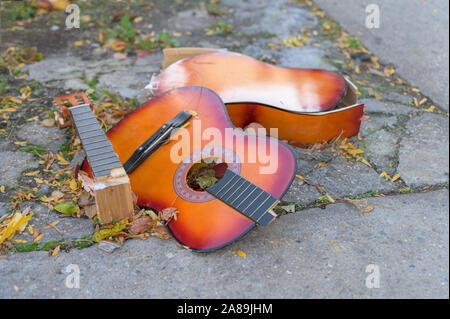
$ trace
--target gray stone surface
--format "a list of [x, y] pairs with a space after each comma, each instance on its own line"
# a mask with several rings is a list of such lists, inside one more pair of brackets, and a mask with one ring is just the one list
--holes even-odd
[[434, 114], [427, 113], [410, 120], [407, 124], [407, 135], [401, 140], [399, 154], [399, 163], [398, 170], [402, 175], [403, 180], [410, 186], [432, 185], [439, 183], [444, 183], [449, 181], [449, 118]]
[[321, 195], [317, 188], [306, 183], [299, 178], [295, 178], [292, 183], [290, 187], [282, 199], [283, 201], [299, 203], [304, 204], [309, 204], [315, 202]]
[[384, 193], [389, 192], [395, 189], [395, 185], [391, 182], [387, 181], [380, 177], [376, 171], [361, 162], [354, 162], [348, 161], [341, 157], [336, 157], [327, 165], [317, 168], [305, 177], [316, 185], [320, 184], [328, 194], [334, 198], [339, 198], [371, 192], [377, 192]]
[[[33, 215], [28, 224], [40, 230], [40, 234], [46, 234], [39, 242], [44, 242], [63, 239], [76, 239], [85, 236], [93, 235], [95, 225], [94, 221], [84, 218], [75, 218], [58, 213], [54, 211], [50, 211], [47, 207], [32, 202], [30, 203], [23, 203], [20, 208], [23, 211], [26, 207], [30, 207]], [[33, 237], [27, 230], [22, 233], [15, 236], [14, 239], [22, 239], [32, 243]], [[47, 226], [55, 221], [59, 221], [55, 228], [43, 229]]]
[[33, 155], [29, 153], [21, 152], [6, 151], [4, 152], [0, 152], [0, 185], [5, 185], [13, 187], [17, 184], [17, 179], [22, 171], [26, 169], [38, 167], [38, 163], [35, 159]]
[[138, 59], [130, 59], [118, 60], [113, 58], [109, 58], [97, 61], [93, 60], [85, 61], [77, 57], [68, 57], [64, 55], [51, 56], [37, 63], [28, 65], [23, 69], [29, 71], [29, 78], [45, 83], [52, 86], [62, 86], [67, 89], [82, 89], [86, 87], [85, 83], [81, 80], [84, 76], [90, 82], [96, 75], [98, 78], [97, 88], [121, 95], [129, 98], [138, 97], [143, 93], [143, 89], [150, 81], [153, 72], [158, 72], [162, 63], [162, 57], [161, 53], [154, 53]]
[[35, 121], [34, 122], [25, 124], [25, 125], [17, 129], [16, 136], [21, 140], [26, 140], [29, 144], [42, 146], [46, 149], [51, 151], [54, 153], [58, 153], [61, 148], [67, 140], [65, 136], [63, 131], [59, 129], [55, 126], [51, 127], [46, 127], [42, 126], [39, 122]]
[[397, 166], [397, 162], [398, 142], [400, 138], [398, 134], [395, 134], [384, 129], [375, 132], [364, 139], [362, 143], [363, 143], [366, 157], [372, 164], [374, 164], [379, 171], [384, 171], [390, 174], [395, 174]]
[[385, 129], [390, 129], [394, 127], [398, 122], [396, 117], [392, 116], [388, 117], [380, 115], [370, 115], [368, 119], [367, 120], [362, 122], [360, 128], [360, 133], [359, 131], [360, 136], [364, 138], [377, 131], [384, 128]]
[[190, 9], [183, 11], [177, 12], [176, 16], [169, 18], [168, 23], [170, 25], [177, 29], [184, 31], [192, 31], [201, 29], [202, 30], [208, 27], [210, 27], [215, 23], [215, 19], [211, 16], [206, 13], [205, 11], [197, 9]]
[[373, 113], [392, 114], [396, 115], [405, 114], [415, 111], [416, 109], [407, 106], [402, 104], [392, 102], [382, 101], [375, 99], [360, 99], [360, 103], [366, 104], [364, 109], [365, 113]]
[[[349, 0], [343, 1], [331, 0], [314, 0], [318, 5], [339, 22], [342, 27], [359, 38], [364, 45], [382, 60], [395, 64], [397, 73], [421, 90], [424, 94], [429, 96], [440, 106], [448, 112], [449, 108], [449, 15], [449, 2], [445, 0], [412, 1], [408, 0], [395, 1], [387, 0], [379, 0], [375, 2], [371, 0]], [[368, 4], [377, 4], [380, 9], [380, 28], [366, 28], [365, 23], [367, 14], [365, 10]]]
[[411, 96], [397, 93], [398, 92], [391, 92], [387, 93], [382, 93], [381, 95], [383, 99], [390, 101], [401, 103], [411, 103], [413, 102], [413, 98]]
[[303, 47], [296, 47], [285, 49], [279, 54], [278, 65], [286, 67], [306, 68], [319, 69], [323, 69], [331, 71], [337, 71], [337, 68], [331, 64], [327, 58], [326, 53], [323, 49], [307, 46]]
[[222, 2], [225, 5], [232, 6], [235, 12], [235, 23], [242, 25], [237, 31], [237, 33], [245, 36], [268, 35], [280, 38], [293, 34], [297, 34], [300, 29], [305, 28], [313, 28], [318, 22], [316, 16], [309, 12], [291, 4], [287, 1], [282, 1], [272, 0], [263, 2], [255, 0], [245, 1], [227, 0]]
[[[433, 192], [369, 199], [375, 208], [372, 212], [362, 215], [353, 207], [343, 203], [330, 205], [325, 209], [316, 208], [282, 216], [268, 227], [256, 229], [237, 242], [216, 252], [200, 254], [187, 251], [177, 246], [173, 240], [162, 240], [154, 238], [127, 241], [123, 247], [109, 255], [93, 247], [59, 254], [51, 259], [46, 252], [16, 253], [0, 260], [0, 298], [22, 298], [26, 297], [57, 298], [309, 298], [449, 298], [449, 266], [448, 251], [449, 222], [448, 189]], [[80, 288], [66, 288], [65, 281], [67, 276], [66, 267], [72, 264], [78, 265], [80, 272]], [[376, 265], [380, 271], [379, 288], [366, 288], [366, 281], [371, 272], [366, 272], [369, 265]], [[248, 257], [242, 259], [236, 253], [237, 248], [243, 250]]]
[[0, 218], [8, 213], [10, 205], [9, 203], [0, 202]]

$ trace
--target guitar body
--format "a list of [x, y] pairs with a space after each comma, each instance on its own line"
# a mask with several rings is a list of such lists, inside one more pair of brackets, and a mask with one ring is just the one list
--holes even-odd
[[[251, 122], [258, 122], [266, 128], [278, 128], [278, 138], [299, 146], [328, 141], [337, 136], [351, 137], [359, 132], [364, 105], [357, 103], [356, 88], [353, 84], [336, 73], [323, 70], [312, 69], [289, 68], [270, 65], [244, 55], [231, 52], [215, 52], [188, 57], [175, 62], [166, 68], [158, 77], [154, 91], [157, 94], [178, 87], [188, 85], [201, 85], [209, 88], [218, 94], [226, 105], [232, 122], [236, 127], [243, 127]], [[165, 54], [176, 56], [183, 57], [183, 49], [166, 49]], [[191, 50], [186, 49], [187, 53], [192, 54]]]
[[[160, 210], [174, 206], [179, 212], [177, 218], [170, 221], [168, 226], [174, 236], [180, 243], [198, 251], [207, 251], [219, 248], [232, 242], [250, 230], [255, 226], [255, 222], [208, 193], [193, 190], [186, 184], [186, 176], [193, 164], [203, 158], [212, 157], [220, 159], [228, 164], [228, 168], [277, 198], [281, 198], [291, 183], [296, 170], [296, 161], [290, 147], [271, 138], [245, 134], [231, 124], [221, 99], [208, 88], [191, 86], [170, 90], [138, 108], [123, 119], [106, 134], [123, 164], [143, 142], [166, 122], [172, 119], [181, 111], [190, 111], [194, 114], [187, 127], [178, 130], [172, 140], [160, 147], [129, 175], [132, 189], [138, 198], [138, 205]], [[82, 169], [89, 172], [89, 165], [85, 162]], [[267, 155], [254, 157], [259, 152]]]

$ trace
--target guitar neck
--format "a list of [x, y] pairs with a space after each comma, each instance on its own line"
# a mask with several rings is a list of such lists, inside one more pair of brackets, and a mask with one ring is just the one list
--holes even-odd
[[90, 167], [95, 178], [111, 175], [111, 169], [123, 167], [109, 140], [100, 126], [89, 104], [82, 104], [80, 105], [69, 108], [75, 126], [86, 154]]
[[206, 189], [206, 191], [249, 218], [261, 225], [266, 226], [272, 222], [277, 216], [272, 209], [280, 202], [273, 196], [248, 180], [228, 169], [227, 168], [225, 175], [214, 185]]

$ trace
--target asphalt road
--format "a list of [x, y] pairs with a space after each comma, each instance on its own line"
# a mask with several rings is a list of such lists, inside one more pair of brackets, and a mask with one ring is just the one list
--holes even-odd
[[[449, 1], [444, 0], [341, 0], [314, 0], [315, 3], [341, 24], [344, 29], [361, 40], [364, 46], [373, 52], [381, 59], [394, 64], [398, 73], [428, 96], [439, 106], [448, 112], [449, 108]], [[366, 7], [370, 4], [377, 4], [380, 10], [380, 21], [379, 28], [366, 28]]]

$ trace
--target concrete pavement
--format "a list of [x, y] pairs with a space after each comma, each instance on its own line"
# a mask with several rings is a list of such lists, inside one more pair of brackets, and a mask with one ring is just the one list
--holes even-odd
[[[398, 73], [428, 96], [447, 112], [449, 111], [449, 2], [445, 0], [341, 0], [313, 0], [317, 4], [339, 23], [347, 31], [361, 40], [362, 44], [387, 63], [393, 63], [396, 67]], [[368, 4], [377, 4], [380, 10], [380, 23], [379, 28], [368, 29], [365, 23], [367, 14], [365, 10]]]

